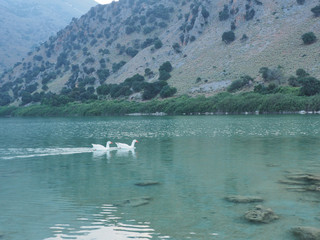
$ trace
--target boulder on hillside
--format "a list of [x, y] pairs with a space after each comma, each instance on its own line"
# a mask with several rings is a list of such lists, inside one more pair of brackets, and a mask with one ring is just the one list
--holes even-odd
[[266, 208], [260, 205], [257, 205], [254, 209], [247, 211], [244, 216], [247, 221], [258, 223], [269, 223], [275, 220], [279, 219], [279, 217], [275, 214], [271, 208]]
[[291, 231], [296, 238], [300, 240], [320, 240], [320, 229], [312, 227], [307, 227], [300, 226], [296, 227], [293, 227], [291, 230]]
[[233, 195], [229, 195], [231, 196], [226, 196], [224, 199], [227, 201], [235, 203], [247, 203], [258, 202], [262, 202], [264, 201], [261, 197], [257, 196], [249, 196]]

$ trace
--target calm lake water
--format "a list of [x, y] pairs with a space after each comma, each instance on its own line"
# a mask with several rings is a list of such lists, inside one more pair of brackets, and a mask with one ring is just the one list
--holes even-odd
[[[290, 228], [297, 225], [320, 227], [320, 208], [319, 195], [311, 192], [304, 193], [291, 191], [277, 181], [284, 179], [288, 171], [320, 173], [320, 116], [298, 116], [212, 116], [134, 117], [66, 118], [16, 118], [0, 119], [0, 239], [11, 240], [49, 240], [70, 239], [85, 240], [170, 239], [180, 240], [187, 239], [257, 239], [261, 240], [280, 239], [292, 239]], [[257, 195], [264, 199], [263, 205], [272, 208], [280, 219], [269, 224], [249, 224], [243, 217], [244, 213], [258, 204], [237, 204], [224, 201], [225, 195]], [[135, 151], [115, 151], [98, 153], [91, 151], [91, 143], [103, 144], [107, 141], [130, 143], [134, 139], [138, 140]], [[159, 184], [137, 187], [136, 183], [154, 182]]]

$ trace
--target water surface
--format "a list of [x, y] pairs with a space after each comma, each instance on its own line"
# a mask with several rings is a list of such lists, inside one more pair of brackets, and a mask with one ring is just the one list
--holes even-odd
[[[320, 173], [320, 118], [315, 116], [178, 116], [176, 117], [109, 117], [87, 118], [16, 118], [0, 119], [0, 235], [3, 239], [14, 240], [44, 239], [48, 240], [69, 239], [91, 240], [96, 239], [120, 240], [137, 239], [292, 239], [289, 229], [295, 225], [319, 226], [320, 209], [319, 196], [311, 192], [304, 193], [288, 191], [287, 186], [277, 183], [290, 171]], [[279, 220], [269, 224], [251, 224], [243, 219], [244, 213], [257, 204], [237, 204], [226, 202], [223, 197], [233, 194], [261, 196], [265, 200], [263, 205], [271, 208], [280, 216]], [[91, 143], [104, 144], [108, 141], [130, 143], [134, 139], [138, 139], [136, 151], [116, 151], [97, 153], [90, 150]], [[156, 182], [160, 184], [137, 187], [136, 183]]]

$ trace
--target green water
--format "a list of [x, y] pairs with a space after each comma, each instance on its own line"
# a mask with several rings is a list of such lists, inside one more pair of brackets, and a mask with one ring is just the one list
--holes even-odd
[[[320, 116], [210, 116], [168, 117], [110, 117], [88, 118], [18, 118], [0, 119], [0, 239], [11, 240], [40, 240], [79, 239], [83, 240], [104, 239], [110, 240], [135, 239], [261, 239], [293, 239], [289, 228], [299, 225], [319, 227], [320, 207], [319, 194], [310, 192], [304, 193], [288, 191], [287, 186], [278, 183], [288, 171], [320, 172]], [[271, 208], [279, 215], [280, 219], [269, 224], [249, 224], [243, 217], [244, 213], [257, 204], [237, 204], [226, 202], [223, 197], [231, 194], [248, 195], [259, 195], [265, 200], [263, 205]], [[115, 151], [98, 153], [91, 151], [91, 143], [105, 144], [106, 140], [117, 142], [131, 143], [134, 138], [138, 140], [135, 151]], [[152, 199], [139, 207], [125, 204], [125, 200], [146, 197]], [[149, 181], [160, 183], [156, 185], [138, 186], [134, 184]]]

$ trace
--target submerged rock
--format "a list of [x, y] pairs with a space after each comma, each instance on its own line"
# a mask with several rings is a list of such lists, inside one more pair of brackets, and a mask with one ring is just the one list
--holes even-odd
[[247, 203], [258, 202], [262, 202], [264, 201], [261, 197], [257, 196], [249, 196], [233, 195], [229, 195], [231, 196], [226, 196], [225, 199], [227, 201], [237, 203]]
[[285, 176], [288, 179], [284, 180], [280, 180], [279, 183], [293, 186], [291, 187], [287, 187], [288, 190], [293, 191], [302, 192], [309, 191], [316, 192], [320, 192], [320, 175], [318, 175], [307, 173], [292, 173]]
[[320, 229], [312, 227], [305, 227], [299, 226], [291, 229], [291, 232], [298, 238], [296, 239], [305, 240], [320, 240]]
[[134, 184], [137, 186], [146, 186], [159, 185], [160, 183], [161, 182], [151, 181], [147, 181], [145, 182], [139, 182]]
[[128, 207], [137, 207], [149, 204], [152, 199], [151, 197], [145, 196], [146, 197], [142, 197], [130, 199], [124, 200], [118, 203], [114, 204], [116, 206], [123, 207], [127, 206]]
[[253, 209], [246, 212], [244, 216], [248, 221], [258, 223], [269, 223], [275, 220], [279, 219], [279, 217], [275, 214], [271, 208], [266, 208], [260, 205], [258, 205]]

